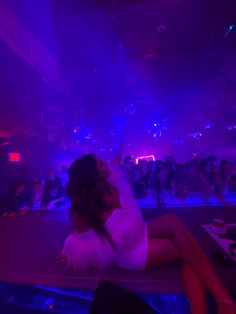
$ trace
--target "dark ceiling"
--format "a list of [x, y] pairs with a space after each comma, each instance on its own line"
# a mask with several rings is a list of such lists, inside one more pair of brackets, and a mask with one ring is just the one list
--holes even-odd
[[141, 123], [146, 124], [155, 116], [160, 119], [168, 119], [173, 135], [178, 131], [179, 125], [186, 125], [179, 132], [179, 137], [204, 123], [211, 121], [221, 126], [224, 120], [226, 124], [233, 123], [232, 116], [236, 116], [236, 32], [233, 27], [236, 22], [236, 0], [125, 0], [102, 1], [96, 0], [43, 0], [33, 1], [27, 0], [17, 1], [0, 1], [1, 8], [0, 37], [1, 72], [0, 77], [0, 113], [1, 131], [8, 131], [12, 134], [21, 133], [62, 139], [71, 132], [71, 128], [86, 124], [101, 130], [98, 137], [110, 132], [111, 118], [114, 114], [124, 114], [125, 110], [132, 104], [134, 108], [132, 115], [133, 130]]

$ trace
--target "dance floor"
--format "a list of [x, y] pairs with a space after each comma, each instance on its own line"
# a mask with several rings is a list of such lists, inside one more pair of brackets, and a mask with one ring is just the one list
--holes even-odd
[[[177, 293], [183, 291], [180, 279], [180, 268], [178, 264], [165, 267], [155, 271], [145, 271], [141, 272], [133, 271], [126, 271], [118, 268], [114, 268], [106, 273], [94, 273], [74, 274], [69, 272], [65, 267], [57, 258], [70, 227], [67, 210], [49, 211], [45, 212], [33, 211], [28, 213], [24, 216], [12, 218], [8, 218], [4, 217], [0, 218], [0, 281], [14, 283], [37, 285], [67, 289], [95, 289], [100, 278], [109, 280], [132, 291], [138, 292], [155, 293]], [[213, 265], [223, 282], [231, 293], [236, 294], [236, 288], [235, 282], [236, 274], [236, 264], [204, 230], [201, 225], [211, 223], [214, 218], [220, 218], [229, 223], [236, 223], [236, 208], [233, 206], [228, 208], [218, 207], [180, 207], [146, 208], [142, 209], [143, 215], [146, 221], [150, 219], [163, 214], [176, 214], [181, 218], [189, 229], [198, 240], [200, 244], [211, 260]]]

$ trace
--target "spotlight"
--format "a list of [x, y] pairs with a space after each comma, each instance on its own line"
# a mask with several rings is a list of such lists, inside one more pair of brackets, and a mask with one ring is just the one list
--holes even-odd
[[227, 128], [229, 131], [235, 130], [236, 129], [236, 125], [228, 125]]
[[125, 112], [129, 115], [133, 115], [136, 111], [136, 106], [132, 103], [128, 105], [125, 107]]
[[160, 24], [157, 29], [159, 33], [160, 32], [161, 33], [165, 31], [166, 30], [166, 26], [164, 24]]
[[202, 133], [199, 131], [195, 131], [189, 134], [189, 136], [193, 138], [194, 139], [195, 139], [199, 140], [200, 138], [201, 136], [202, 138]]
[[204, 127], [206, 129], [211, 129], [213, 126], [213, 124], [209, 122], [209, 123], [204, 124], [203, 128]]
[[229, 27], [229, 31], [232, 31], [236, 26], [235, 24], [230, 24]]

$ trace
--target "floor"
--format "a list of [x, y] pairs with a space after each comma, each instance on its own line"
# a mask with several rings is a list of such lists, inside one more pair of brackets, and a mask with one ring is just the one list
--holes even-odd
[[[161, 201], [161, 206], [164, 207], [170, 208], [175, 207], [181, 207], [179, 208], [188, 207], [204, 207], [207, 205], [206, 204], [203, 200], [200, 193], [198, 192], [190, 192], [188, 195], [187, 199], [185, 201], [173, 199], [167, 195]], [[138, 202], [141, 208], [153, 208], [157, 206], [157, 204], [156, 200], [140, 199]], [[225, 199], [228, 203], [232, 205], [236, 205], [236, 192], [231, 192], [233, 193], [228, 193], [225, 197]], [[208, 199], [207, 206], [222, 206], [222, 204], [213, 196]]]

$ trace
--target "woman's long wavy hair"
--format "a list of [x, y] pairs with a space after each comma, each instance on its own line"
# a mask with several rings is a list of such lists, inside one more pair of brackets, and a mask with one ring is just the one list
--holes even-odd
[[70, 217], [76, 224], [76, 220], [81, 218], [82, 220], [100, 236], [104, 236], [114, 249], [114, 244], [112, 238], [104, 226], [104, 223], [101, 218], [101, 213], [118, 207], [117, 204], [107, 204], [105, 196], [105, 193], [111, 193], [115, 190], [118, 194], [118, 191], [107, 182], [104, 179], [99, 172], [95, 155], [89, 154], [77, 159], [71, 166], [68, 171], [69, 177], [67, 188], [67, 193], [71, 202], [70, 213]]

